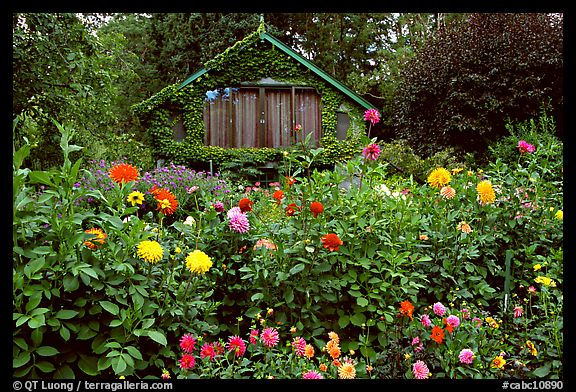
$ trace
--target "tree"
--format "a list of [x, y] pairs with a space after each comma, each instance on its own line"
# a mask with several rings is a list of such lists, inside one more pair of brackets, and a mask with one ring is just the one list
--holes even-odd
[[[13, 14], [13, 116], [22, 118], [13, 136], [15, 148], [19, 146], [25, 136], [35, 147], [26, 163], [38, 169], [46, 169], [59, 164], [61, 158], [58, 132], [51, 119], [63, 124], [72, 125], [79, 137], [85, 139], [85, 145], [102, 144], [108, 133], [114, 130], [118, 116], [115, 110], [118, 94], [114, 83], [120, 72], [116, 73], [105, 52], [111, 49], [111, 42], [100, 41], [92, 35], [74, 14], [54, 14], [32, 13], [30, 14]], [[130, 73], [124, 72], [125, 77]]]
[[548, 112], [558, 119], [558, 129], [562, 128], [563, 38], [562, 15], [552, 14], [508, 14], [472, 14], [467, 19], [448, 23], [440, 28], [408, 62], [401, 72], [401, 79], [396, 90], [394, 119], [396, 136], [406, 138], [418, 154], [427, 156], [447, 146], [455, 146], [467, 151], [484, 152], [489, 142], [506, 134], [505, 120], [523, 121], [537, 116], [543, 104], [549, 104]]

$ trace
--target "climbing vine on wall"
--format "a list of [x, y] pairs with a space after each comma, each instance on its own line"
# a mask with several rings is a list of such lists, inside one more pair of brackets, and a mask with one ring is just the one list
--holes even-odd
[[[320, 164], [330, 164], [339, 160], [348, 159], [357, 153], [359, 148], [359, 135], [354, 130], [365, 129], [362, 109], [347, 103], [344, 95], [319, 78], [307, 68], [270, 43], [260, 39], [261, 26], [257, 31], [238, 42], [213, 59], [205, 63], [205, 67], [208, 71], [181, 89], [179, 83], [168, 86], [147, 100], [133, 106], [133, 112], [140, 118], [147, 128], [154, 141], [153, 150], [158, 157], [179, 164], [205, 163], [211, 161], [217, 164], [229, 160], [233, 160], [235, 156], [250, 157], [256, 164], [280, 160], [285, 149], [281, 148], [224, 148], [204, 144], [205, 125], [203, 119], [203, 108], [206, 91], [217, 87], [234, 86], [246, 81], [255, 81], [268, 77], [278, 81], [294, 85], [314, 87], [321, 97], [322, 134], [320, 145], [324, 150], [319, 157]], [[344, 141], [336, 138], [337, 114], [343, 107], [350, 118], [351, 124], [348, 136]], [[174, 140], [173, 127], [181, 118], [187, 134], [183, 140]], [[174, 117], [174, 111], [182, 114]]]

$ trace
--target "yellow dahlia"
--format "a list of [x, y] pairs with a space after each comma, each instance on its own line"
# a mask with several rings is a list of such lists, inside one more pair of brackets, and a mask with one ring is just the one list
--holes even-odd
[[187, 267], [191, 272], [199, 275], [207, 272], [212, 265], [211, 258], [207, 254], [197, 249], [187, 255], [185, 262]]
[[562, 210], [558, 210], [555, 215], [555, 218], [559, 220], [563, 220], [563, 212]]
[[478, 183], [476, 188], [478, 196], [481, 202], [481, 203], [485, 204], [492, 203], [495, 201], [495, 193], [492, 185], [490, 181], [486, 180], [484, 180], [479, 183]]
[[501, 356], [497, 356], [492, 360], [491, 367], [496, 368], [502, 368], [505, 364], [506, 363], [503, 357]]
[[440, 188], [448, 184], [451, 180], [451, 175], [449, 171], [444, 168], [440, 167], [433, 170], [428, 177], [427, 181], [432, 187]]
[[133, 191], [128, 195], [127, 200], [129, 202], [134, 206], [137, 204], [140, 205], [142, 204], [144, 200], [144, 196], [141, 192], [137, 191]]
[[140, 243], [137, 248], [137, 253], [138, 257], [149, 263], [156, 263], [163, 258], [163, 249], [161, 245], [157, 241], [153, 241], [145, 240]]
[[351, 363], [345, 362], [339, 367], [338, 371], [338, 375], [340, 379], [354, 379], [356, 374], [356, 370], [354, 365]]

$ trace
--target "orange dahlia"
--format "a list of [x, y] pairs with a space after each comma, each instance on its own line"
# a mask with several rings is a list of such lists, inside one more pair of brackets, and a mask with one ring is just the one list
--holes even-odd
[[310, 204], [310, 209], [315, 219], [320, 213], [321, 213], [324, 211], [324, 207], [323, 207], [322, 203], [318, 202], [315, 201]]
[[241, 211], [241, 212], [246, 213], [244, 212], [252, 211], [252, 206], [254, 203], [253, 201], [248, 198], [244, 198], [239, 201], [239, 207]]
[[102, 229], [98, 228], [93, 228], [91, 229], [85, 230], [85, 233], [90, 234], [96, 236], [96, 237], [88, 239], [88, 240], [84, 242], [84, 245], [93, 250], [97, 249], [99, 245], [103, 244], [104, 243], [107, 236], [103, 231]]
[[112, 167], [109, 171], [109, 175], [112, 180], [118, 184], [132, 182], [130, 181], [135, 181], [138, 179], [139, 175], [138, 169], [132, 165], [124, 163], [120, 163]]
[[169, 215], [173, 214], [176, 210], [178, 206], [178, 202], [174, 194], [166, 188], [157, 188], [155, 185], [149, 192], [153, 195], [157, 202], [158, 202], [157, 209], [165, 215]]
[[289, 204], [288, 204], [285, 210], [287, 216], [293, 216], [296, 212], [300, 211], [300, 207], [295, 203], [291, 203]]
[[400, 310], [400, 314], [408, 316], [412, 321], [413, 319], [413, 315], [412, 315], [414, 308], [414, 306], [410, 303], [412, 302], [405, 300], [407, 301], [403, 301], [399, 304], [401, 305]]
[[280, 190], [276, 190], [273, 194], [273, 198], [277, 200], [278, 203], [282, 202], [281, 201], [285, 196], [284, 192]]
[[453, 199], [456, 193], [454, 189], [455, 188], [453, 188], [449, 186], [445, 186], [441, 188], [440, 193], [443, 197], [447, 199]]
[[343, 241], [339, 238], [337, 234], [331, 233], [324, 235], [321, 239], [323, 247], [329, 250], [330, 251], [338, 251], [339, 247], [339, 246], [343, 245]]
[[439, 344], [441, 344], [444, 338], [444, 333], [443, 329], [437, 326], [434, 326], [432, 329], [431, 335], [430, 337]]

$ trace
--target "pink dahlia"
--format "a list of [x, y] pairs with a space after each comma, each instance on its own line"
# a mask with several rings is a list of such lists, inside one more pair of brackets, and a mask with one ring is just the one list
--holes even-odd
[[217, 354], [215, 348], [215, 344], [204, 343], [200, 350], [200, 356], [202, 359], [207, 358], [211, 361], [214, 359]]
[[364, 120], [369, 121], [373, 125], [374, 125], [380, 121], [380, 114], [377, 110], [372, 108], [365, 111], [364, 118]]
[[276, 346], [279, 341], [279, 334], [277, 330], [273, 328], [269, 327], [266, 327], [262, 332], [260, 336], [264, 345], [268, 347], [272, 347]]
[[246, 345], [243, 339], [238, 336], [230, 336], [227, 345], [227, 349], [230, 351], [234, 351], [236, 356], [243, 356], [245, 352], [246, 348]]
[[251, 344], [255, 345], [257, 342], [259, 334], [259, 332], [256, 328], [255, 330], [252, 330], [249, 337], [249, 340]]
[[427, 314], [423, 314], [420, 318], [420, 321], [423, 326], [428, 327], [431, 325], [431, 321], [428, 315]]
[[433, 310], [435, 314], [439, 316], [443, 316], [446, 310], [446, 308], [439, 302], [438, 302], [433, 305]]
[[305, 379], [323, 379], [322, 375], [318, 372], [313, 370], [311, 370], [303, 373], [302, 378]]
[[518, 143], [517, 148], [518, 148], [520, 153], [523, 154], [529, 152], [527, 153], [531, 153], [535, 151], [535, 146], [526, 142], [527, 141], [521, 140]]
[[292, 342], [292, 346], [294, 349], [297, 356], [304, 356], [306, 351], [306, 340], [301, 337], [296, 337]]
[[224, 205], [221, 201], [217, 201], [213, 203], [212, 204], [212, 205], [217, 212], [224, 212]]
[[429, 370], [427, 366], [423, 361], [419, 360], [417, 362], [413, 364], [412, 371], [416, 379], [427, 379], [429, 376]]
[[458, 327], [460, 323], [460, 321], [458, 317], [454, 315], [451, 315], [447, 317], [446, 322], [449, 325], [453, 328]]
[[374, 143], [367, 145], [364, 149], [363, 148], [362, 155], [368, 160], [377, 160], [380, 154], [381, 150], [378, 144]]
[[248, 219], [246, 215], [242, 213], [238, 213], [238, 214], [233, 215], [228, 219], [230, 219], [229, 223], [229, 227], [233, 230], [239, 233], [246, 233], [249, 229], [250, 227]]
[[476, 317], [475, 316], [472, 320], [472, 324], [473, 323], [475, 327], [480, 327], [482, 324], [482, 320], [480, 318]]
[[193, 355], [189, 354], [184, 354], [180, 360], [179, 361], [179, 365], [181, 369], [188, 370], [193, 368], [195, 364], [195, 359]]
[[193, 352], [195, 348], [196, 340], [192, 335], [188, 334], [183, 335], [180, 340], [180, 347], [184, 352], [189, 353], [193, 353]]
[[227, 216], [229, 219], [234, 216], [238, 214], [242, 214], [241, 208], [237, 206], [229, 209], [227, 213]]
[[473, 351], [469, 349], [462, 349], [458, 357], [461, 363], [467, 364], [471, 364], [472, 363], [474, 358], [475, 358]]

